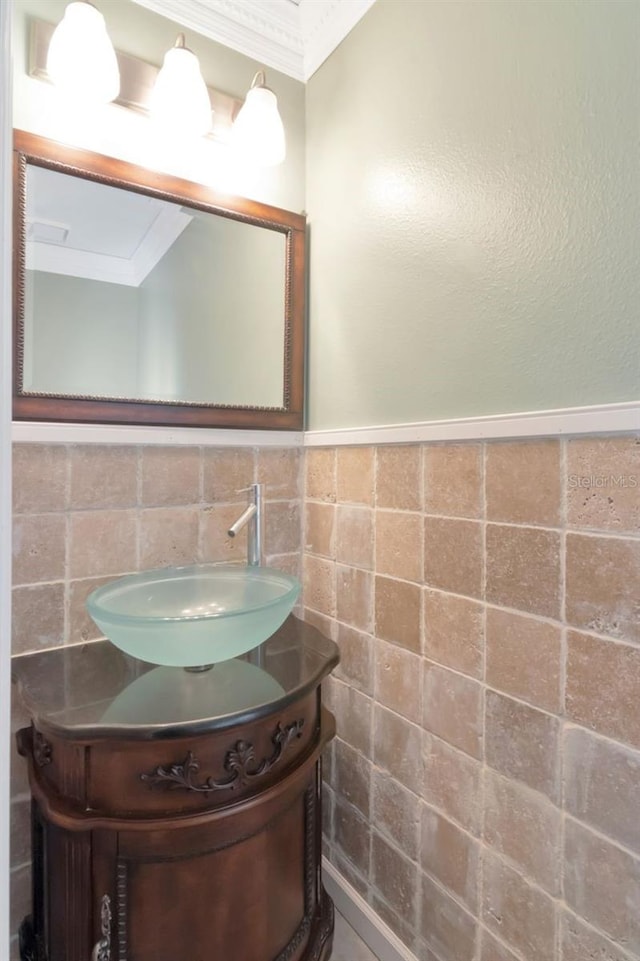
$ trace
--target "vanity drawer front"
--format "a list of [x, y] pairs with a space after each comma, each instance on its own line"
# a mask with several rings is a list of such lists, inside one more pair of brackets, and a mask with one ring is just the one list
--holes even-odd
[[87, 809], [117, 817], [154, 817], [176, 813], [192, 813], [229, 805], [263, 790], [300, 762], [313, 748], [319, 737], [318, 691], [314, 691], [305, 698], [256, 722], [193, 737], [145, 741], [128, 740], [96, 742], [91, 746], [87, 762]]

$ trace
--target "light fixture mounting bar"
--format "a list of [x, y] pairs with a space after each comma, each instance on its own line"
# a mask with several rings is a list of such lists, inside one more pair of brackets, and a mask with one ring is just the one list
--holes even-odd
[[[114, 103], [144, 114], [148, 114], [148, 105], [159, 69], [140, 59], [116, 50], [116, 54], [120, 73], [120, 92]], [[212, 131], [206, 136], [216, 141], [224, 143], [228, 142], [233, 121], [244, 102], [240, 99], [208, 87], [213, 114]], [[36, 18], [30, 18], [29, 75], [38, 79], [49, 81], [46, 65], [48, 48], [55, 25]]]

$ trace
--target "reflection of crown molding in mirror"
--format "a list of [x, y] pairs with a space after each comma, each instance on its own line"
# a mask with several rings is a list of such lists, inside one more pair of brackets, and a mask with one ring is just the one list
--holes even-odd
[[[117, 424], [162, 425], [172, 427], [229, 428], [259, 430], [300, 430], [303, 423], [305, 308], [305, 218], [301, 215], [244, 198], [216, 194], [211, 188], [129, 164], [120, 160], [63, 145], [22, 131], [14, 131], [14, 420]], [[233, 302], [221, 308], [219, 299], [209, 299], [199, 305], [197, 317], [206, 346], [183, 343], [182, 354], [167, 346], [172, 358], [188, 357], [187, 369], [207, 367], [200, 375], [207, 387], [219, 388], [226, 376], [233, 394], [202, 397], [181, 390], [131, 394], [112, 389], [100, 390], [92, 374], [86, 376], [91, 390], [70, 388], [68, 378], [61, 387], [24, 387], [29, 358], [25, 349], [25, 305], [28, 293], [25, 270], [26, 173], [29, 165], [88, 181], [174, 203], [221, 226], [227, 224], [235, 229], [255, 228], [236, 250], [242, 258], [229, 267], [215, 259], [207, 260], [207, 269], [186, 277], [189, 291], [206, 291], [214, 267], [230, 273]], [[264, 287], [256, 288], [259, 266], [247, 251], [254, 251], [253, 237], [281, 237], [282, 250], [277, 268], [262, 270]], [[93, 371], [93, 367], [77, 359], [78, 339], [75, 333], [66, 333], [57, 346], [61, 370]], [[177, 299], [180, 309], [173, 319], [176, 335], [188, 336], [184, 299]], [[257, 290], [260, 297], [259, 314], [248, 309], [241, 295]], [[267, 327], [264, 296], [273, 296], [276, 307]], [[257, 381], [262, 382], [269, 377], [268, 400], [255, 390]], [[43, 358], [48, 371], [58, 371], [46, 352]], [[219, 326], [214, 327], [214, 305], [219, 305]], [[152, 356], [151, 365], [158, 374], [164, 373]], [[254, 376], [246, 363], [260, 364]], [[95, 349], [90, 357], [102, 355]], [[45, 331], [50, 327], [48, 312]]]
[[[113, 103], [148, 115], [148, 105], [157, 76], [159, 72], [159, 68], [128, 54], [116, 51], [120, 75], [120, 93]], [[208, 88], [213, 113], [211, 133], [205, 136], [223, 144], [228, 142], [233, 121], [243, 103], [242, 99], [236, 98], [212, 88]], [[50, 82], [46, 67], [48, 47], [56, 25], [32, 17], [30, 33], [29, 64], [29, 75], [35, 78]]]

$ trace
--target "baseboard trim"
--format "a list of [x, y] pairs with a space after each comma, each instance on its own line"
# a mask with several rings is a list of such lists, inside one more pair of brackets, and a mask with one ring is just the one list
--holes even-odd
[[534, 437], [576, 436], [586, 434], [640, 432], [640, 402], [585, 407], [433, 421], [391, 425], [320, 430], [307, 430], [304, 434], [304, 447], [325, 446], [399, 444], [479, 440], [522, 439]]
[[389, 927], [373, 910], [361, 896], [324, 856], [322, 862], [324, 885], [336, 908], [380, 961], [419, 961]]

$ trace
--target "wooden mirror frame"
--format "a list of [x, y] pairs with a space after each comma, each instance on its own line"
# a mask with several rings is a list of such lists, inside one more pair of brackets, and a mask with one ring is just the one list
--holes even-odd
[[[169, 175], [151, 171], [117, 159], [63, 145], [17, 129], [14, 134], [14, 324], [13, 417], [17, 420], [27, 420], [220, 428], [296, 430], [303, 427], [305, 310], [305, 248], [306, 222], [304, 216], [252, 200], [218, 194], [210, 188]], [[284, 361], [283, 407], [259, 407], [110, 399], [31, 392], [22, 390], [24, 348], [26, 170], [29, 163], [60, 172], [148, 195], [242, 222], [268, 228], [284, 234], [286, 239]]]

